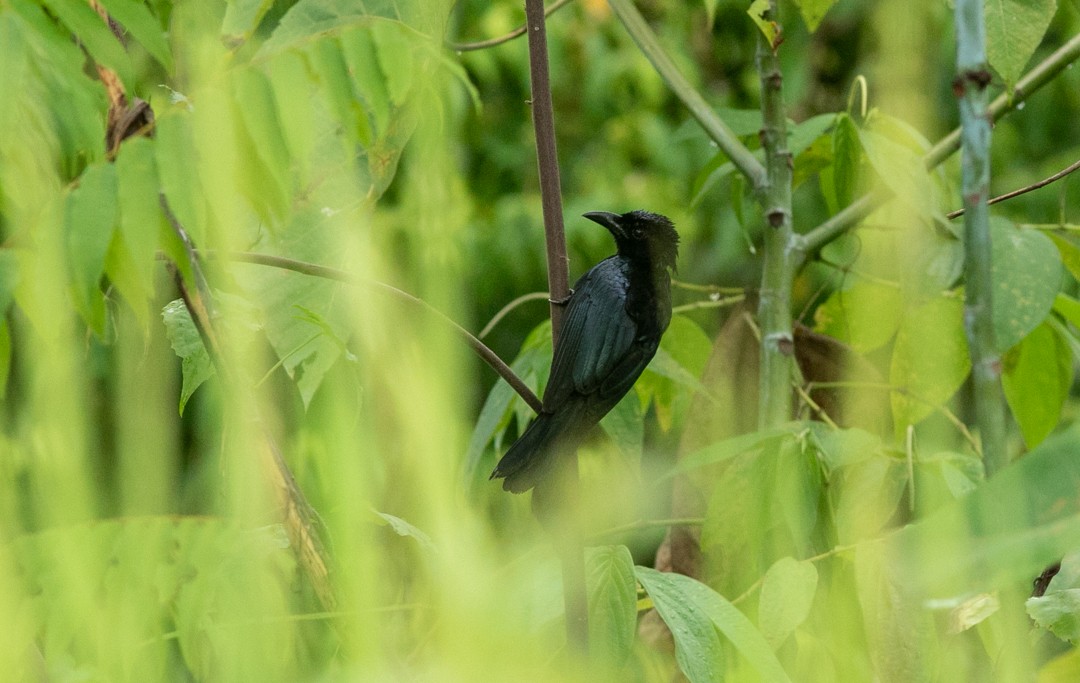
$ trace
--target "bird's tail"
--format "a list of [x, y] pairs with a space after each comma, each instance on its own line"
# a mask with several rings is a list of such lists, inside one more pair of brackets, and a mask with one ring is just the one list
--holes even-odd
[[541, 413], [526, 429], [519, 439], [509, 448], [492, 473], [491, 479], [504, 478], [503, 489], [513, 493], [522, 493], [534, 487], [547, 473], [556, 460], [556, 454], [572, 447], [573, 443], [568, 443], [567, 436], [574, 431], [571, 426], [574, 416], [572, 411], [561, 411], [557, 413]]

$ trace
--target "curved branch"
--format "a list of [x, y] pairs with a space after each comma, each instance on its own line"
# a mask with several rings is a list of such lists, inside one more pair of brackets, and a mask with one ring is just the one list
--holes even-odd
[[510, 302], [497, 312], [478, 334], [477, 337], [481, 339], [485, 338], [500, 321], [515, 308], [527, 302], [535, 300], [550, 300], [550, 294], [547, 292], [533, 292], [527, 294], [521, 295]]
[[715, 113], [712, 108], [686, 79], [660, 44], [655, 34], [635, 7], [632, 0], [609, 0], [610, 5], [628, 32], [674, 94], [680, 99], [707, 134], [730, 159], [737, 169], [746, 176], [755, 194], [760, 195], [768, 181], [765, 167], [739, 140], [732, 130]]
[[401, 299], [422, 307], [455, 330], [478, 355], [503, 378], [534, 411], [539, 412], [542, 407], [542, 402], [532, 391], [497, 354], [464, 328], [440, 311], [421, 299], [385, 283], [358, 278], [343, 270], [288, 258], [250, 252], [220, 252], [212, 250], [200, 250], [200, 254], [235, 261], [275, 267], [299, 273], [356, 285], [363, 285], [377, 287]]
[[[527, 32], [527, 25], [518, 28], [502, 36], [482, 41], [461, 43], [450, 41], [445, 42], [447, 48], [459, 52], [473, 51], [485, 49], [499, 45], [507, 42], [523, 35]], [[550, 16], [554, 13], [574, 0], [558, 0], [546, 9], [544, 14], [545, 18]]]

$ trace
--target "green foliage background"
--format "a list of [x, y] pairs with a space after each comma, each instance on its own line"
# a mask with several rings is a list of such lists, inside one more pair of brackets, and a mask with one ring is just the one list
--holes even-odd
[[[590, 210], [650, 209], [672, 217], [682, 236], [675, 318], [651, 367], [583, 450], [591, 658], [564, 648], [559, 567], [527, 504], [486, 480], [495, 460], [532, 416], [527, 406], [477, 359], [443, 319], [387, 291], [387, 284], [413, 294], [470, 330], [479, 330], [516, 296], [547, 289], [524, 41], [469, 52], [456, 43], [507, 34], [524, 19], [515, 2], [367, 0], [100, 3], [124, 27], [123, 45], [88, 3], [0, 0], [0, 616], [0, 660], [7, 680], [672, 680], [1075, 680], [1080, 514], [1074, 367], [1080, 354], [1075, 182], [1064, 181], [994, 207], [994, 326], [1002, 363], [1011, 465], [986, 482], [971, 413], [970, 364], [963, 327], [962, 229], [943, 215], [960, 204], [957, 160], [926, 172], [921, 157], [957, 124], [951, 10], [938, 2], [780, 2], [782, 68], [793, 158], [795, 232], [806, 233], [876, 186], [896, 196], [811, 259], [793, 283], [794, 314], [836, 371], [840, 410], [818, 411], [823, 386], [806, 385], [790, 423], [757, 427], [757, 343], [745, 321], [760, 285], [764, 218], [741, 176], [688, 115], [604, 1], [578, 0], [547, 21], [572, 277], [611, 252], [610, 239], [575, 216]], [[742, 2], [639, 3], [676, 65], [749, 148], [759, 148], [758, 30]], [[994, 127], [994, 191], [1013, 189], [1056, 172], [1077, 159], [1080, 76], [1068, 68]], [[1076, 2], [1016, 0], [986, 4], [993, 92], [1005, 90], [1080, 31]], [[540, 394], [552, 351], [542, 296], [512, 308], [483, 339]], [[269, 472], [279, 452], [313, 510], [310, 528], [324, 543], [334, 604], [320, 594]], [[96, 67], [106, 67], [154, 111], [154, 125], [110, 153], [105, 146], [108, 94]], [[660, 572], [671, 524], [699, 532], [696, 576]], [[177, 284], [193, 289], [204, 269], [219, 347], [212, 358]], [[356, 279], [349, 283], [238, 260], [237, 253], [331, 266]], [[1058, 560], [1062, 568], [1043, 597], [1028, 598], [1031, 579]], [[200, 252], [197, 263], [176, 233], [180, 225]]]

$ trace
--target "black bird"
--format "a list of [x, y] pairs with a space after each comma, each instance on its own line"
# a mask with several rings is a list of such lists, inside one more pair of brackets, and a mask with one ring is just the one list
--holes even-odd
[[638, 209], [621, 215], [605, 212], [589, 212], [583, 216], [606, 227], [614, 237], [618, 253], [600, 262], [578, 280], [568, 301], [540, 414], [503, 456], [490, 478], [504, 478], [503, 489], [517, 494], [526, 491], [545, 479], [559, 455], [575, 449], [587, 434], [631, 388], [654, 355], [671, 318], [670, 271], [675, 269], [679, 238], [669, 218]]

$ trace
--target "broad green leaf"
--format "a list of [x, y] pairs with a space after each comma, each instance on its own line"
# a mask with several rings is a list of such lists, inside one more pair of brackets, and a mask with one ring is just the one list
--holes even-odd
[[112, 283], [128, 301], [137, 318], [146, 330], [149, 326], [151, 313], [148, 303], [154, 292], [154, 279], [157, 266], [156, 255], [162, 231], [167, 229], [160, 203], [158, 178], [154, 155], [154, 143], [146, 138], [135, 138], [124, 142], [115, 163], [119, 185], [119, 229], [114, 236], [106, 266], [107, 273]]
[[388, 21], [374, 21], [370, 28], [376, 49], [379, 66], [384, 76], [391, 102], [397, 107], [405, 104], [417, 75], [417, 68], [414, 44], [415, 36], [411, 29], [401, 23]]
[[720, 441], [682, 457], [679, 464], [665, 476], [673, 476], [694, 470], [709, 465], [725, 461], [752, 450], [773, 445], [803, 428], [803, 423], [790, 423], [789, 425], [734, 437]]
[[1048, 630], [1061, 639], [1075, 644], [1080, 638], [1080, 588], [1072, 588], [1048, 593], [1043, 596], [1030, 598], [1025, 603], [1028, 613], [1039, 626]]
[[936, 193], [930, 176], [920, 155], [909, 147], [883, 134], [876, 128], [862, 128], [857, 132], [867, 160], [876, 172], [879, 179], [893, 194], [901, 202], [921, 216], [928, 216], [937, 213], [939, 208], [936, 204]]
[[[158, 20], [151, 12], [142, 0], [102, 0], [102, 5], [107, 9], [110, 16], [120, 23], [127, 33], [146, 49], [148, 53], [168, 71], [172, 71], [172, 57], [166, 37]], [[127, 83], [130, 89], [135, 83]]]
[[[1062, 262], [1074, 279], [1080, 280], [1080, 241], [1072, 234], [1059, 234], [1052, 232], [1046, 233], [1058, 248]], [[1053, 229], [1059, 226], [1041, 226], [1027, 224], [1020, 226], [1022, 230], [1043, 229]], [[1068, 226], [1074, 230], [1080, 230], [1078, 226]]]
[[836, 534], [840, 544], [846, 545], [875, 536], [894, 515], [908, 481], [906, 464], [901, 460], [882, 454], [877, 454], [873, 457], [839, 468], [830, 475], [829, 493], [833, 500]]
[[130, 58], [105, 21], [86, 3], [63, 0], [47, 0], [45, 4], [50, 10], [79, 40], [96, 62], [113, 70], [127, 87], [134, 87], [136, 82]]
[[758, 613], [758, 624], [763, 636], [773, 649], [777, 650], [794, 631], [808, 616], [817, 591], [818, 573], [813, 563], [808, 561], [798, 561], [790, 557], [785, 557], [773, 564], [766, 573], [760, 591]]
[[306, 188], [311, 179], [312, 155], [315, 147], [316, 127], [312, 101], [316, 94], [316, 84], [308, 71], [304, 58], [296, 52], [286, 52], [274, 58], [268, 66], [274, 101], [289, 159], [297, 166], [301, 185]]
[[387, 82], [379, 66], [378, 53], [372, 30], [361, 29], [342, 33], [341, 44], [345, 61], [352, 76], [353, 87], [371, 118], [377, 136], [384, 135], [389, 128], [391, 117], [390, 95], [387, 88]]
[[272, 0], [228, 0], [225, 13], [221, 28], [222, 37], [231, 42], [242, 42], [248, 40], [256, 30], [265, 15], [273, 5]]
[[[188, 112], [175, 111], [156, 118], [155, 129], [156, 165], [160, 177], [161, 189], [170, 209], [180, 222], [196, 245], [205, 244], [206, 210], [201, 183], [197, 170], [200, 166], [200, 160], [195, 149], [195, 140], [191, 117]], [[177, 263], [184, 263], [184, 259], [177, 259]]]
[[867, 280], [856, 280], [852, 286], [834, 291], [824, 303], [816, 309], [814, 316], [815, 330], [833, 337], [847, 344], [857, 353], [866, 353], [886, 345], [896, 333], [904, 316], [904, 297], [899, 288]]
[[637, 394], [632, 391], [627, 394], [601, 419], [600, 426], [625, 455], [634, 462], [640, 461], [644, 436], [644, 421]]
[[676, 658], [682, 671], [692, 683], [723, 680], [724, 669], [719, 634], [723, 634], [756, 670], [764, 681], [786, 682], [790, 680], [766, 640], [743, 613], [722, 596], [704, 584], [681, 574], [660, 572], [653, 569], [637, 566], [634, 570], [637, 578], [651, 598], [656, 609], [673, 634], [676, 647]]
[[444, 21], [447, 8], [436, 3], [403, 3], [396, 0], [385, 0], [358, 2], [354, 0], [301, 0], [290, 8], [259, 52], [258, 57], [264, 57], [314, 39], [318, 39], [325, 34], [333, 34], [370, 21], [375, 17], [393, 21], [409, 27], [412, 31], [431, 36], [439, 31]]
[[[836, 119], [837, 114], [820, 114], [797, 124], [789, 121], [787, 128], [787, 141], [788, 151], [794, 158], [803, 153], [831, 127]], [[735, 171], [735, 167], [722, 152], [713, 158], [698, 174], [693, 185], [694, 196], [691, 203], [696, 204], [713, 185]], [[753, 153], [760, 162], [764, 160], [764, 152], [759, 149]], [[760, 131], [760, 118], [756, 120], [758, 128], [751, 133], [755, 134]], [[752, 119], [744, 116], [743, 125], [748, 125]]]
[[629, 658], [633, 644], [637, 626], [636, 587], [633, 560], [629, 551], [624, 545], [588, 548], [586, 552], [590, 655], [595, 654], [615, 666], [620, 666]]
[[322, 82], [321, 90], [350, 141], [358, 142], [365, 147], [370, 147], [375, 139], [367, 113], [362, 110], [354, 94], [348, 67], [344, 60], [340, 44], [334, 38], [325, 38], [316, 42], [306, 53], [310, 64]]
[[814, 32], [828, 11], [838, 0], [795, 0], [799, 8], [800, 13], [810, 32]]
[[902, 433], [909, 424], [916, 424], [933, 412], [936, 406], [942, 405], [960, 388], [970, 369], [970, 359], [962, 322], [963, 306], [959, 300], [941, 297], [910, 310], [901, 323], [893, 350], [890, 368], [890, 384], [902, 389], [891, 394], [892, 411], [897, 432]]
[[1061, 284], [1062, 271], [1060, 255], [1053, 242], [1041, 232], [1030, 230], [1019, 230], [1008, 220], [993, 216], [990, 221], [992, 248], [992, 274], [993, 284], [992, 299], [995, 341], [996, 348], [1001, 352], [1007, 351], [1045, 319], [1052, 307]]
[[215, 374], [215, 370], [200, 336], [182, 299], [177, 299], [166, 305], [162, 312], [166, 333], [174, 352], [182, 360], [182, 386], [179, 404], [179, 411], [181, 415], [187, 402], [194, 391], [205, 381]]
[[836, 204], [836, 210], [842, 209], [850, 204], [859, 185], [860, 175], [860, 164], [862, 152], [858, 129], [850, 115], [839, 114], [832, 135], [833, 160], [832, 189]]
[[11, 337], [6, 315], [0, 318], [0, 400], [6, 398], [7, 392], [8, 381], [10, 374], [12, 355]]
[[1080, 329], [1080, 301], [1062, 293], [1058, 293], [1055, 297], [1053, 309], [1067, 321]]
[[1080, 650], [1072, 648], [1044, 664], [1038, 671], [1037, 683], [1072, 683], [1080, 679]]
[[0, 252], [0, 317], [6, 316], [8, 309], [15, 297], [15, 292], [20, 280], [19, 256], [15, 249], [3, 248]]
[[1080, 488], [1080, 458], [1075, 457], [1080, 445], [1080, 427], [1074, 426], [1050, 437], [960, 500], [907, 527], [888, 538], [889, 559], [898, 574], [916, 590], [927, 596], [940, 597], [990, 591], [1019, 582], [1028, 582], [1048, 565], [1080, 547], [1080, 498], [1075, 494]]
[[[347, 301], [343, 301], [341, 283], [268, 268], [253, 267], [235, 271], [235, 276], [248, 293], [248, 297], [260, 310], [266, 335], [287, 375], [295, 381], [305, 406], [309, 405], [326, 374], [341, 357], [349, 335]], [[293, 214], [288, 223], [277, 231], [273, 240], [257, 245], [257, 251], [316, 263], [338, 265], [340, 257], [336, 252], [338, 243], [334, 236], [341, 226], [334, 217], [326, 217], [312, 209]]]
[[1005, 81], [1008, 88], [1012, 88], [1023, 73], [1024, 68], [1040, 43], [1056, 11], [1056, 0], [986, 0], [983, 5], [985, 18], [987, 59]]
[[115, 167], [109, 163], [90, 166], [82, 176], [77, 187], [68, 195], [65, 207], [65, 231], [76, 305], [89, 326], [98, 334], [103, 333], [105, 324], [105, 307], [99, 284], [105, 268], [105, 260], [117, 221], [117, 180]]
[[268, 223], [273, 224], [271, 218], [281, 219], [288, 213], [291, 196], [290, 158], [279, 119], [272, 88], [268, 79], [260, 70], [253, 68], [235, 70], [232, 75], [232, 84], [235, 90], [234, 117], [239, 119], [237, 128], [243, 128], [247, 134], [245, 142], [249, 152], [246, 156], [250, 161], [242, 169], [242, 184], [246, 186], [252, 204]]
[[1072, 352], [1065, 340], [1050, 326], [1044, 323], [1036, 328], [1015, 347], [1005, 354], [1002, 360], [1003, 365], [1002, 382], [1005, 395], [1011, 410], [1020, 427], [1028, 447], [1033, 448], [1045, 438], [1057, 425], [1073, 379]]
[[834, 429], [815, 423], [811, 425], [811, 434], [816, 446], [818, 457], [828, 474], [842, 467], [863, 461], [877, 454], [881, 448], [881, 437], [858, 428], [846, 429]]

